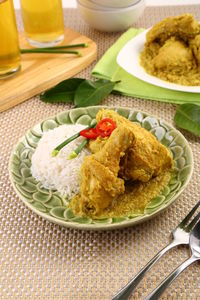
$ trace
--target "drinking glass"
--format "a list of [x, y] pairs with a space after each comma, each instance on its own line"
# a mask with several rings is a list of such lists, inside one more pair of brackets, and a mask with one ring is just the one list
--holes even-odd
[[28, 42], [33, 46], [38, 47], [50, 47], [56, 45], [62, 41], [64, 37], [64, 26], [62, 6], [62, 0], [21, 0], [21, 7], [24, 26]]
[[0, 79], [3, 79], [16, 73], [20, 69], [20, 65], [21, 59], [19, 45], [18, 40], [18, 36], [16, 24], [15, 13], [12, 0], [0, 0]]

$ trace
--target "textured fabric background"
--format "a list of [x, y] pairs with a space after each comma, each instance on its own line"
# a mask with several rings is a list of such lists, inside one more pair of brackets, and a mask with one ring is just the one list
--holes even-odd
[[[193, 176], [187, 188], [172, 206], [152, 220], [137, 226], [121, 230], [100, 232], [81, 231], [63, 228], [44, 220], [28, 209], [16, 195], [9, 180], [8, 171], [8, 163], [11, 150], [20, 137], [31, 127], [46, 117], [56, 114], [71, 107], [64, 105], [52, 105], [42, 103], [37, 96], [1, 114], [0, 119], [0, 253], [0, 299], [38, 299], [61, 299], [88, 299], [95, 300], [108, 299], [148, 262], [157, 252], [168, 243], [171, 231], [198, 200], [200, 193], [200, 139], [183, 131], [183, 133], [189, 142], [194, 154], [194, 171]], [[143, 299], [168, 273], [189, 256], [189, 249], [185, 247], [179, 247], [168, 254], [160, 261], [144, 279], [138, 287], [132, 299]], [[196, 263], [187, 269], [167, 290], [161, 299], [199, 299], [200, 291], [200, 264]], [[172, 123], [176, 106], [168, 104], [125, 97], [111, 95], [102, 103], [108, 105], [118, 105], [132, 107], [140, 109]], [[64, 11], [65, 17], [65, 25], [83, 33], [96, 41], [99, 51], [99, 58], [112, 43], [121, 35], [102, 33], [92, 30], [81, 19], [76, 10], [69, 9]], [[174, 15], [185, 12], [191, 12], [198, 18], [200, 11], [200, 6], [160, 8], [147, 8], [144, 15], [134, 27], [148, 27], [169, 15]], [[94, 64], [82, 72], [79, 76], [88, 78]], [[17, 16], [19, 29], [22, 30], [21, 18], [18, 11]]]

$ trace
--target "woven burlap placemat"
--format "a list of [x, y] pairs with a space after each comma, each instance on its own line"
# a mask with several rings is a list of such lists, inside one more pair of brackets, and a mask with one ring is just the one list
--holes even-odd
[[[108, 299], [148, 262], [157, 252], [168, 243], [171, 231], [198, 200], [200, 193], [200, 139], [188, 133], [183, 132], [191, 147], [194, 155], [194, 172], [191, 180], [187, 188], [173, 205], [154, 219], [137, 226], [121, 230], [100, 232], [81, 231], [63, 228], [59, 226], [48, 222], [29, 210], [16, 195], [11, 185], [8, 174], [8, 163], [11, 150], [20, 137], [31, 127], [46, 117], [51, 116], [70, 107], [66, 105], [52, 105], [42, 103], [37, 96], [5, 112], [0, 115], [0, 216], [0, 299], [99, 299]], [[143, 299], [168, 273], [189, 256], [189, 249], [185, 247], [179, 247], [168, 254], [151, 270], [138, 287], [132, 299]], [[200, 265], [196, 263], [187, 269], [166, 291], [161, 299], [199, 299], [200, 291]], [[126, 97], [110, 95], [102, 104], [126, 106], [142, 110], [159, 117], [173, 124], [175, 106], [154, 101], [148, 101]], [[114, 42], [121, 35], [101, 33], [90, 29], [87, 24], [83, 22], [76, 10], [70, 9], [64, 11], [65, 17], [65, 25], [90, 37], [97, 43], [99, 51], [99, 58]], [[191, 11], [198, 19], [200, 11], [199, 6], [147, 8], [143, 16], [135, 26], [140, 27], [148, 27], [167, 16]], [[89, 77], [94, 64], [78, 75], [82, 77]], [[17, 17], [19, 29], [23, 30], [19, 11]]]

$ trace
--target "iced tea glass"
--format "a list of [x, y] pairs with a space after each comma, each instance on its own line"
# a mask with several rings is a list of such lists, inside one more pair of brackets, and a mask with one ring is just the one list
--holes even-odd
[[62, 0], [20, 0], [24, 27], [28, 42], [33, 46], [38, 47], [48, 47], [55, 46], [63, 40], [64, 36], [64, 26], [62, 4]]
[[9, 76], [13, 75], [20, 69], [20, 65], [21, 59], [19, 45], [18, 40], [18, 36], [16, 24], [15, 13], [12, 0], [0, 0], [0, 79], [3, 79]]

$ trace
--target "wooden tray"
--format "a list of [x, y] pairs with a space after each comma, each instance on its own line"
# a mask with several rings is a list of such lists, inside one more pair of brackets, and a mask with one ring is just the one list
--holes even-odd
[[[73, 76], [85, 68], [94, 61], [97, 55], [97, 46], [92, 40], [85, 36], [82, 36], [81, 34], [70, 29], [65, 29], [65, 38], [63, 44], [88, 43], [88, 48], [79, 48], [78, 50], [82, 53], [82, 57], [78, 57], [70, 54], [43, 54], [39, 53], [27, 54], [22, 54], [21, 71], [19, 72], [13, 77], [0, 81], [0, 112], [10, 108], [48, 89], [63, 80]], [[19, 34], [20, 46], [22, 48], [30, 48], [30, 47], [26, 40], [24, 32]]]

